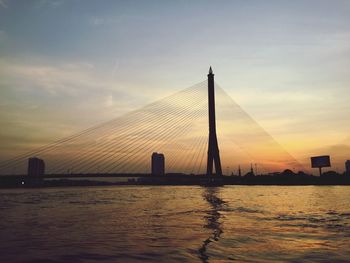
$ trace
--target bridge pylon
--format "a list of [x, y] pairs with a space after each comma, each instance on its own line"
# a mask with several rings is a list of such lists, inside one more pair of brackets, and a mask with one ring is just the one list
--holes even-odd
[[214, 75], [211, 67], [210, 66], [208, 77], [208, 102], [209, 124], [209, 136], [207, 166], [207, 175], [210, 176], [214, 175], [213, 170], [215, 164], [215, 175], [222, 176], [222, 170], [219, 152], [218, 142], [217, 138], [216, 129], [215, 104], [215, 98], [214, 79]]

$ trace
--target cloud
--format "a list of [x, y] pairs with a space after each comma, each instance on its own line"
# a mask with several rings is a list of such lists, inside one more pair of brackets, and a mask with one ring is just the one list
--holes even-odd
[[66, 1], [62, 0], [39, 0], [41, 1], [37, 1], [35, 5], [35, 8], [42, 8], [47, 7], [56, 8], [62, 5]]
[[0, 0], [0, 6], [3, 8], [7, 8], [8, 6], [8, 4], [6, 0]]
[[113, 96], [112, 95], [108, 95], [105, 102], [105, 106], [108, 107], [112, 107], [114, 105], [113, 100]]
[[94, 16], [89, 18], [89, 23], [94, 26], [110, 25], [120, 23], [123, 17], [121, 16], [117, 17], [103, 16]]
[[120, 65], [119, 61], [117, 58], [116, 60], [112, 70], [112, 75], [115, 75], [119, 69]]
[[111, 25], [115, 26], [118, 24], [122, 26], [128, 22], [134, 22], [138, 23], [138, 22], [142, 23], [151, 21], [155, 21], [156, 19], [152, 17], [140, 15], [130, 14], [121, 14], [117, 16], [104, 15], [98, 16], [92, 16], [88, 18], [88, 22], [89, 24], [94, 26]]
[[38, 116], [32, 123], [39, 123], [54, 117], [59, 123], [84, 128], [88, 125], [99, 123], [114, 118], [127, 112], [136, 109], [169, 93], [163, 86], [144, 89], [150, 85], [145, 84], [142, 78], [129, 80], [125, 73], [125, 69], [119, 69], [118, 60], [114, 66], [114, 70], [118, 69], [116, 74], [111, 74], [110, 68], [98, 66], [88, 61], [79, 61], [53, 62], [41, 57], [30, 57], [25, 60], [32, 63], [26, 63], [22, 60], [8, 59], [0, 59], [0, 106], [6, 107], [0, 119], [15, 114], [10, 118], [20, 121], [26, 118], [32, 119], [31, 114]]
[[92, 19], [91, 17], [90, 23], [95, 26], [97, 26], [102, 25], [107, 23], [107, 20], [103, 18], [99, 17], [93, 17]]
[[317, 153], [331, 154], [336, 157], [339, 158], [349, 159], [350, 157], [350, 145], [346, 144], [336, 144], [334, 145], [329, 145], [331, 146], [321, 148], [317, 150]]
[[[143, 105], [142, 98], [111, 76], [110, 71], [104, 73], [98, 70], [94, 64], [83, 62], [52, 63], [38, 62], [38, 58], [30, 60], [36, 62], [31, 64], [4, 59], [0, 60], [0, 125], [2, 129], [0, 136], [0, 141], [6, 141], [9, 151], [18, 144], [11, 136], [23, 137], [23, 141], [30, 141], [34, 138], [42, 138], [42, 143], [69, 135], [84, 128], [112, 119], [130, 110]], [[22, 149], [30, 144], [17, 146]], [[39, 140], [36, 144], [41, 145]]]
[[0, 30], [0, 43], [3, 43], [8, 39], [8, 35], [7, 35], [6, 31], [2, 30]]
[[53, 96], [63, 96], [76, 97], [86, 93], [98, 93], [98, 90], [110, 90], [111, 88], [108, 81], [101, 81], [102, 77], [94, 72], [94, 65], [87, 63], [68, 63], [55, 65], [39, 64], [26, 64], [8, 63], [4, 61], [0, 64], [3, 70], [2, 74], [7, 83], [13, 86], [13, 88], [22, 91], [28, 91], [28, 93], [35, 90]]

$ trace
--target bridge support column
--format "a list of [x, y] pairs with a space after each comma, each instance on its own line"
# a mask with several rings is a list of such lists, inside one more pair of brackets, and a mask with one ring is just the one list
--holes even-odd
[[210, 66], [208, 77], [208, 100], [209, 122], [209, 140], [208, 147], [207, 170], [207, 175], [213, 175], [213, 165], [215, 165], [215, 174], [222, 177], [222, 170], [219, 152], [216, 130], [215, 109], [215, 98], [214, 79], [214, 75]]

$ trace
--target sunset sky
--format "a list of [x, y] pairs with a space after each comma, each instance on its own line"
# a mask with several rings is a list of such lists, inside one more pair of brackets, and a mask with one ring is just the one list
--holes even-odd
[[344, 168], [344, 161], [350, 158], [350, 2], [346, 0], [260, 1], [99, 1], [70, 1], [50, 0], [32, 1], [0, 0], [0, 161], [53, 141], [96, 124], [104, 122], [205, 80], [209, 65], [213, 67], [216, 82], [263, 128], [291, 154], [302, 163], [309, 166], [309, 156], [329, 153], [334, 164], [333, 169], [342, 172]]

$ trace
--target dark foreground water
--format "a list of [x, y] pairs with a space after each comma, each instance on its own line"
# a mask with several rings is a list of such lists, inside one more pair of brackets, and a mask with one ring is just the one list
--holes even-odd
[[232, 260], [239, 262], [350, 262], [350, 186], [287, 186], [232, 186], [217, 188], [162, 186], [152, 187], [136, 186], [134, 187], [96, 187], [0, 190], [0, 262], [7, 262], [219, 262], [226, 262]]

